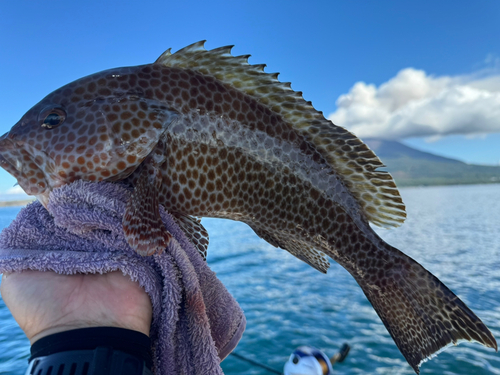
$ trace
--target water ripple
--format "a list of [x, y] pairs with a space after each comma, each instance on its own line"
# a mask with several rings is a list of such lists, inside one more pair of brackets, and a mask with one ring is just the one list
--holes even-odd
[[[247, 319], [247, 328], [236, 352], [281, 371], [290, 353], [298, 346], [304, 344], [316, 346], [331, 356], [346, 341], [353, 348], [345, 362], [334, 367], [335, 374], [414, 374], [352, 276], [335, 262], [326, 276], [321, 274], [284, 251], [275, 249], [257, 237], [247, 225], [224, 220], [204, 219], [203, 223], [210, 233], [209, 264], [244, 309]], [[391, 231], [377, 229], [378, 233], [388, 242], [415, 259], [437, 276], [468, 304], [492, 331], [500, 339], [500, 245], [498, 238], [500, 223], [500, 185], [479, 186], [458, 186], [402, 189], [401, 193], [407, 206], [408, 220], [402, 227]], [[500, 355], [478, 344], [466, 343], [448, 349], [422, 366], [421, 374], [500, 374]], [[24, 371], [29, 348], [28, 343], [0, 299], [0, 374], [22, 375]], [[221, 364], [226, 374], [258, 375], [266, 372], [230, 356]], [[0, 224], [7, 225], [17, 211], [0, 209]]]

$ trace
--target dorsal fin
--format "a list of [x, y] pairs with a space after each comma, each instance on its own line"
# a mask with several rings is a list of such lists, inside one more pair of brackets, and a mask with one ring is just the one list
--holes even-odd
[[308, 102], [304, 100], [301, 93], [293, 91], [290, 83], [282, 83], [277, 78], [279, 73], [265, 73], [263, 64], [251, 65], [247, 62], [249, 55], [239, 56], [231, 56], [232, 45], [211, 50], [204, 49], [204, 41], [199, 41], [172, 54], [170, 49], [161, 55], [155, 63], [167, 66], [194, 70], [202, 74], [211, 76], [251, 96], [281, 116], [295, 129], [314, 145], [343, 180], [348, 188], [360, 203], [369, 221], [379, 226], [394, 227], [403, 223], [406, 217], [405, 208], [392, 176], [388, 172], [376, 170], [384, 165], [368, 146], [353, 134], [328, 120]]

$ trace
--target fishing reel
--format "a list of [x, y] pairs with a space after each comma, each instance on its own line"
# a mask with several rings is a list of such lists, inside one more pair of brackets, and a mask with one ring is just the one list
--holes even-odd
[[285, 364], [283, 373], [286, 375], [332, 375], [332, 365], [338, 362], [342, 362], [346, 357], [349, 352], [350, 348], [348, 344], [344, 344], [338, 353], [336, 353], [333, 357], [329, 358], [320, 350], [310, 346], [301, 346], [294, 350], [289, 359]]
[[344, 361], [350, 350], [350, 346], [345, 342], [338, 352], [333, 357], [329, 358], [320, 350], [311, 346], [300, 346], [291, 354], [289, 359], [285, 364], [283, 373], [259, 362], [246, 357], [238, 353], [232, 352], [231, 355], [239, 359], [247, 362], [253, 365], [264, 369], [270, 373], [281, 375], [332, 375], [332, 367], [335, 363]]

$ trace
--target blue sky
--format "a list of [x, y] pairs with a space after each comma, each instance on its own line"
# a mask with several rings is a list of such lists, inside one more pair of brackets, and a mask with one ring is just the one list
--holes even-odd
[[[151, 63], [170, 46], [174, 51], [199, 40], [207, 39], [207, 49], [234, 43], [233, 54], [252, 54], [250, 63], [267, 63], [267, 72], [281, 72], [280, 80], [292, 82], [292, 88], [303, 92], [305, 98], [337, 123], [364, 136], [374, 133], [402, 140], [421, 149], [473, 163], [496, 164], [500, 163], [500, 117], [496, 117], [500, 104], [500, 2], [490, 1], [307, 1], [125, 1], [16, 1], [0, 2], [2, 21], [0, 25], [0, 132], [7, 132], [28, 109], [53, 90], [80, 77], [109, 68]], [[0, 174], [0, 194], [14, 185], [15, 180], [2, 170]], [[439, 103], [446, 103], [446, 117], [439, 112]]]

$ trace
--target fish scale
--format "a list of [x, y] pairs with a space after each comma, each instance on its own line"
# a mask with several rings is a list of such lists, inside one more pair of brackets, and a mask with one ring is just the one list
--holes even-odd
[[370, 227], [369, 222], [387, 227], [400, 225], [406, 216], [403, 202], [389, 172], [377, 170], [384, 165], [369, 148], [353, 134], [329, 121], [287, 83], [278, 82], [276, 74], [263, 73], [264, 65], [248, 65], [248, 56], [231, 56], [229, 46], [207, 51], [201, 41], [172, 54], [169, 49], [153, 64], [112, 69], [84, 77], [53, 92], [27, 112], [9, 132], [0, 138], [0, 165], [13, 175], [28, 194], [34, 195], [46, 206], [52, 189], [76, 180], [125, 182], [133, 189], [123, 220], [124, 233], [130, 246], [143, 256], [164, 251], [171, 237], [160, 220], [157, 206], [162, 205], [172, 214], [204, 258], [208, 244], [208, 234], [197, 217], [216, 217], [245, 222], [261, 237], [274, 246], [283, 248], [323, 273], [327, 271], [330, 257], [348, 270], [358, 283], [410, 365], [418, 373], [420, 364], [444, 347], [464, 340], [473, 341], [497, 349], [495, 338], [478, 317], [440, 281], [415, 261], [383, 241]]

